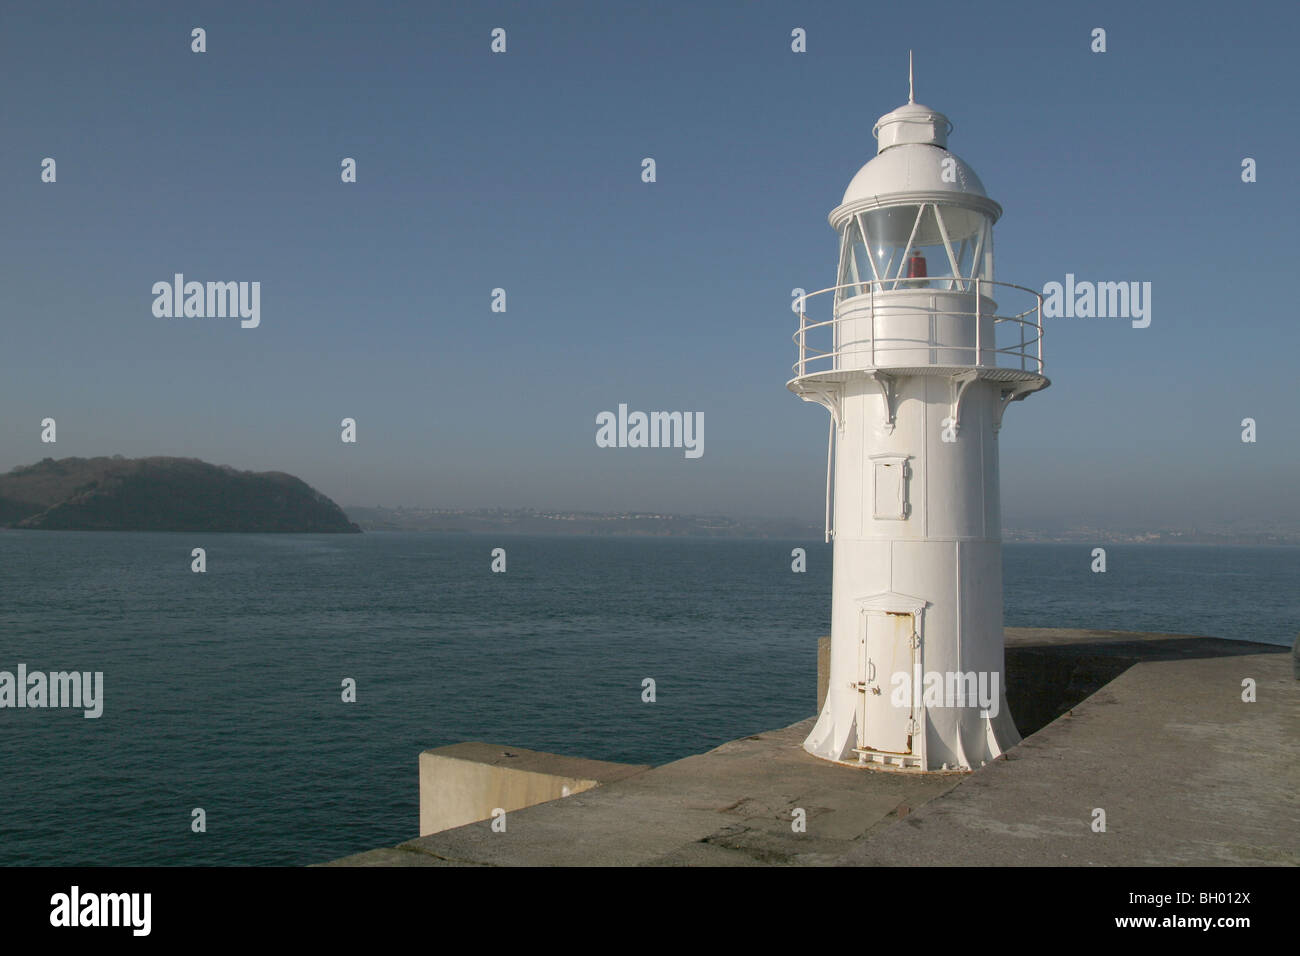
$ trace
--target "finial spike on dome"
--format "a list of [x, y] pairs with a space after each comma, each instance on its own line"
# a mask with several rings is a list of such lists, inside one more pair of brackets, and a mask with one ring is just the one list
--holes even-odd
[[909, 49], [909, 104], [914, 103], [913, 65], [913, 53]]

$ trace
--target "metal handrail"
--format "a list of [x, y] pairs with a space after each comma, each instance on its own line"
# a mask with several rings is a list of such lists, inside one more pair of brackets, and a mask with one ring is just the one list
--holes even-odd
[[[975, 310], [923, 310], [932, 315], [974, 318], [976, 325], [976, 346], [950, 345], [933, 342], [909, 342], [897, 345], [878, 345], [876, 341], [876, 288], [885, 282], [918, 284], [945, 280], [942, 276], [898, 279], [874, 279], [843, 283], [800, 296], [796, 301], [800, 323], [793, 338], [798, 348], [798, 361], [792, 366], [796, 379], [838, 369], [838, 360], [828, 368], [807, 369], [809, 362], [819, 363], [845, 355], [861, 356], [862, 351], [841, 349], [837, 341], [840, 324], [858, 316], [835, 316], [828, 320], [809, 323], [806, 311], [807, 299], [849, 288], [866, 289], [870, 292], [859, 292], [849, 298], [869, 295], [871, 366], [875, 365], [875, 353], [933, 348], [954, 352], [974, 352], [974, 361], [971, 367], [980, 367], [985, 355], [1006, 355], [1019, 361], [1021, 370], [1042, 374], [1044, 366], [1043, 354], [1042, 295], [1037, 291], [1016, 284], [975, 278], [975, 291], [931, 289], [927, 286], [918, 286], [919, 290], [950, 295], [974, 295]], [[1014, 314], [985, 316], [982, 311], [982, 294], [985, 286], [1010, 288], [1029, 293], [1036, 300], [1033, 306]], [[1019, 325], [1020, 343], [1007, 348], [990, 347], [982, 341], [982, 321], [986, 317], [992, 318], [995, 326], [1010, 322]], [[820, 329], [831, 329], [832, 349], [828, 351], [808, 344], [808, 333]], [[836, 295], [833, 307], [838, 308], [845, 300]], [[1026, 329], [1033, 329], [1033, 338], [1026, 338]], [[1006, 368], [996, 360], [993, 367]]]

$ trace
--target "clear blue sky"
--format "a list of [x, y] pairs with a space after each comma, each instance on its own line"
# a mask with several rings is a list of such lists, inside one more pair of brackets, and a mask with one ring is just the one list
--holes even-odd
[[[906, 50], [916, 49], [917, 100], [952, 117], [951, 149], [974, 166], [1005, 213], [996, 230], [997, 278], [1036, 288], [1065, 277], [1153, 282], [1153, 323], [1140, 331], [1121, 319], [1057, 320], [1047, 334], [1050, 389], [1009, 410], [1002, 436], [1004, 517], [1009, 526], [1049, 521], [1195, 525], [1222, 518], [1300, 524], [1295, 215], [1300, 205], [1295, 4], [760, 3], [218, 3], [8, 4], [0, 15], [2, 246], [0, 350], [0, 471], [45, 457], [170, 454], [297, 474], [344, 505], [517, 506], [821, 516], [827, 413], [785, 391], [794, 352], [790, 289], [833, 284], [837, 243], [825, 219], [855, 171], [874, 154], [873, 121], [906, 100]], [[192, 279], [261, 281], [262, 326], [244, 331], [235, 320], [155, 319], [150, 286], [178, 271]], [[705, 455], [596, 448], [594, 415], [623, 402], [635, 409], [704, 412]], [[359, 443], [339, 442], [342, 417], [358, 419]], [[40, 443], [39, 421], [57, 418], [58, 445]], [[358, 184], [340, 183], [342, 157], [358, 159]], [[489, 53], [492, 28], [508, 30], [508, 53]], [[208, 53], [190, 53], [191, 27], [206, 28]], [[1242, 444], [1239, 422], [1258, 419], [1259, 443]], [[1106, 28], [1108, 53], [1089, 52], [1092, 28]], [[39, 182], [44, 156], [57, 159], [58, 183]], [[1240, 161], [1256, 158], [1259, 182], [1241, 183]], [[508, 312], [489, 311], [492, 288], [507, 289]], [[808, 53], [790, 52], [792, 28], [807, 30]], [[644, 156], [656, 158], [658, 183], [640, 181]]]

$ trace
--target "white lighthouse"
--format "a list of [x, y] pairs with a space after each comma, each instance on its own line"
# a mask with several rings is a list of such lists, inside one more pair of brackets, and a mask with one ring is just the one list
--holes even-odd
[[824, 709], [803, 747], [816, 756], [843, 763], [922, 771], [974, 770], [1020, 741], [1005, 699], [998, 449], [997, 436], [1007, 405], [1049, 385], [1043, 373], [1041, 298], [1034, 290], [994, 281], [993, 226], [1002, 213], [971, 168], [947, 149], [950, 121], [910, 99], [877, 121], [878, 153], [854, 176], [829, 221], [841, 238], [837, 284], [812, 294], [796, 294], [798, 360], [788, 387], [803, 399], [823, 404], [831, 414], [827, 469], [827, 536], [834, 544], [830, 669]]

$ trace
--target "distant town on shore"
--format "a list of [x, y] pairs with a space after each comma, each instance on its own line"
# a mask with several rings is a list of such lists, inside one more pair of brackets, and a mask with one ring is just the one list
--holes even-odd
[[[795, 539], [823, 536], [823, 526], [793, 518], [781, 519], [680, 514], [648, 511], [606, 512], [496, 508], [353, 507], [344, 508], [348, 518], [366, 532], [400, 531], [411, 532], [679, 536]], [[1300, 545], [1300, 532], [1266, 528], [1160, 529], [1127, 530], [1084, 526], [1049, 529], [1006, 528], [1002, 539], [1008, 543], [1099, 543], [1235, 545], [1241, 546]]]

